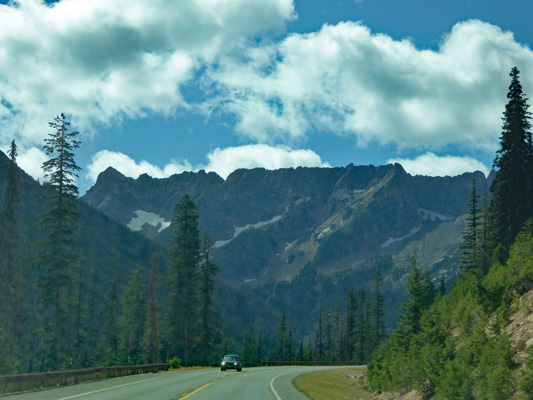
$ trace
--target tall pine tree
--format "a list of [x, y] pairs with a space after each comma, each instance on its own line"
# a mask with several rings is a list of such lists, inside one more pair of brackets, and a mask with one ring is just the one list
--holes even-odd
[[215, 279], [218, 272], [218, 267], [209, 259], [209, 250], [210, 244], [207, 232], [204, 239], [203, 250], [205, 257], [204, 262], [200, 265], [199, 282], [199, 326], [197, 352], [200, 364], [204, 365], [208, 365], [213, 354], [215, 346], [220, 340], [220, 333], [218, 323], [219, 316], [216, 310], [215, 297], [216, 292]]
[[518, 68], [514, 67], [510, 73], [511, 82], [507, 96], [508, 100], [503, 115], [503, 125], [500, 140], [500, 146], [493, 164], [497, 169], [496, 177], [491, 186], [492, 197], [491, 208], [492, 219], [494, 224], [495, 243], [494, 248], [498, 243], [508, 250], [525, 222], [533, 215], [533, 176], [531, 172], [533, 168], [533, 155], [532, 142], [529, 106], [520, 84]]
[[23, 319], [23, 308], [24, 300], [21, 295], [23, 282], [22, 281], [23, 269], [21, 260], [18, 256], [19, 242], [18, 218], [16, 208], [20, 200], [18, 186], [19, 177], [16, 159], [17, 155], [17, 147], [13, 139], [8, 154], [10, 161], [7, 171], [7, 183], [4, 196], [3, 206], [0, 212], [0, 259], [0, 287], [2, 294], [2, 307], [0, 307], [0, 338], [4, 338], [0, 344], [0, 357], [2, 361], [0, 365], [0, 373], [16, 372], [18, 368], [21, 332], [20, 326]]
[[145, 348], [144, 344], [146, 320], [147, 316], [147, 303], [145, 286], [146, 286], [141, 274], [142, 270], [140, 267], [133, 271], [130, 280], [124, 290], [121, 300], [121, 304], [122, 312], [118, 320], [118, 326], [119, 332], [118, 339], [120, 360], [122, 364], [136, 365], [145, 363]]
[[155, 252], [151, 259], [151, 271], [148, 288], [148, 314], [147, 321], [146, 344], [146, 351], [149, 364], [150, 363], [156, 363], [160, 357], [158, 356], [159, 350], [159, 323], [158, 300], [158, 280], [159, 258]]
[[481, 212], [480, 205], [480, 200], [477, 191], [476, 179], [472, 179], [472, 185], [468, 204], [469, 208], [466, 220], [467, 224], [467, 228], [463, 235], [463, 243], [460, 249], [462, 250], [461, 257], [459, 261], [460, 268], [463, 273], [466, 273], [482, 266], [480, 264], [481, 259], [480, 254], [481, 250], [480, 245], [480, 232], [481, 226], [480, 216]]
[[77, 270], [80, 266], [80, 257], [76, 250], [77, 223], [79, 216], [77, 205], [78, 189], [75, 182], [79, 168], [74, 161], [74, 151], [81, 144], [76, 138], [78, 132], [70, 130], [70, 123], [66, 119], [65, 115], [61, 114], [48, 124], [55, 130], [45, 141], [44, 150], [50, 159], [44, 162], [42, 168], [48, 181], [45, 186], [45, 194], [42, 198], [46, 204], [46, 211], [39, 216], [38, 227], [44, 235], [39, 242], [39, 253], [37, 257], [37, 265], [41, 271], [39, 280], [40, 298], [41, 331], [43, 342], [40, 350], [45, 369], [57, 369], [65, 367], [64, 363], [72, 357], [71, 350], [74, 317], [73, 312], [73, 303], [75, 299], [75, 280], [78, 275]]
[[373, 324], [372, 329], [372, 350], [385, 338], [385, 324], [384, 320], [385, 314], [385, 298], [382, 292], [383, 281], [383, 277], [380, 271], [376, 271], [373, 282], [372, 305], [371, 311]]
[[116, 280], [114, 276], [104, 304], [103, 317], [104, 315], [104, 325], [103, 334], [98, 347], [99, 361], [107, 365], [117, 365], [118, 361], [118, 298]]
[[167, 350], [171, 357], [176, 356], [182, 358], [183, 363], [186, 367], [191, 360], [191, 353], [196, 343], [198, 323], [198, 304], [199, 294], [198, 285], [199, 281], [198, 272], [198, 267], [201, 260], [200, 253], [200, 245], [197, 207], [187, 194], [175, 207], [175, 215], [171, 224], [173, 235], [169, 254], [167, 286], [168, 293], [165, 304], [165, 317], [164, 321], [165, 339]]
[[420, 323], [423, 312], [429, 308], [434, 301], [435, 295], [435, 288], [433, 283], [427, 272], [424, 272], [420, 266], [416, 255], [413, 255], [412, 264], [406, 286], [408, 296], [408, 300], [401, 305], [404, 313], [400, 315], [400, 321], [398, 325], [399, 330], [407, 340], [413, 335], [419, 332], [421, 328]]

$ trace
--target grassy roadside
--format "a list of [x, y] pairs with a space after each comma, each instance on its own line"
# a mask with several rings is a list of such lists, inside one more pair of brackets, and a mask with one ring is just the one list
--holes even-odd
[[296, 388], [313, 400], [342, 400], [346, 399], [365, 400], [371, 400], [374, 393], [370, 390], [368, 382], [366, 379], [366, 369], [360, 368], [345, 368], [310, 373], [298, 376], [293, 382]]

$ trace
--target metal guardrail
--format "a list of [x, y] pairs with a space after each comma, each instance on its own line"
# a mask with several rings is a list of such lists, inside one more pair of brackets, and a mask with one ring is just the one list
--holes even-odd
[[84, 369], [22, 374], [16, 375], [0, 375], [0, 395], [2, 394], [69, 385], [84, 382], [109, 378], [139, 374], [169, 370], [169, 363], [129, 366], [96, 367]]

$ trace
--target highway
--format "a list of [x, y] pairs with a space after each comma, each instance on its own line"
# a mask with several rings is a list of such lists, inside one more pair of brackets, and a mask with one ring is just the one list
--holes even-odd
[[296, 390], [292, 384], [292, 380], [297, 376], [305, 373], [339, 367], [314, 367], [289, 366], [285, 367], [271, 367], [243, 368], [242, 373], [232, 370], [224, 372], [214, 368], [197, 370], [173, 371], [117, 378], [63, 387], [10, 395], [0, 396], [0, 400], [125, 400], [211, 400], [217, 398], [226, 398], [234, 400], [304, 400], [308, 398]]

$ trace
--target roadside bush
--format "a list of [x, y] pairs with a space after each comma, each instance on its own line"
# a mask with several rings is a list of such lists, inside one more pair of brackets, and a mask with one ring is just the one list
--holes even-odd
[[172, 369], [177, 369], [181, 368], [181, 361], [179, 358], [175, 357], [173, 357], [173, 358], [169, 360], [169, 364]]

